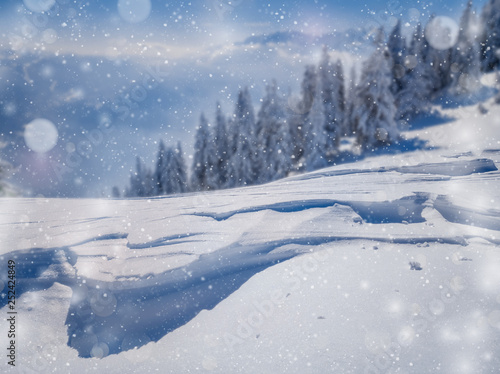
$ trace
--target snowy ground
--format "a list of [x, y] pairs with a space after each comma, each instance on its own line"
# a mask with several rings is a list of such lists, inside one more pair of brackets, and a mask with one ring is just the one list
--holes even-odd
[[[443, 110], [442, 116], [415, 123], [415, 129], [405, 135], [428, 141], [426, 150], [381, 155], [260, 186], [173, 197], [122, 200], [4, 199], [0, 202], [0, 261], [3, 293], [7, 291], [7, 260], [14, 259], [17, 264], [17, 348], [15, 369], [10, 368], [3, 353], [2, 372], [92, 372], [125, 373], [131, 372], [304, 373], [497, 373], [500, 367], [500, 176], [500, 108], [487, 102], [488, 115], [480, 115], [477, 106]], [[1, 298], [0, 340], [4, 354], [7, 347], [6, 297]]]

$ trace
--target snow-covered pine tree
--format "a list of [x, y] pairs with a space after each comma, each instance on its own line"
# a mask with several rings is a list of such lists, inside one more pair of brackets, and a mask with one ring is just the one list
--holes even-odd
[[216, 123], [213, 136], [213, 145], [214, 149], [213, 160], [213, 172], [210, 174], [211, 178], [210, 185], [212, 185], [219, 189], [224, 187], [227, 182], [227, 178], [228, 158], [230, 154], [229, 135], [226, 124], [226, 119], [221, 109], [220, 103], [217, 102], [216, 109]]
[[207, 171], [207, 190], [216, 190], [221, 188], [220, 181], [220, 177], [218, 165], [219, 165], [219, 158], [217, 154], [217, 135], [215, 129], [211, 129], [210, 133], [209, 144], [210, 152], [207, 153], [207, 164], [209, 165], [209, 169]]
[[452, 76], [451, 91], [456, 94], [465, 94], [477, 90], [480, 85], [479, 81], [480, 77], [480, 53], [478, 39], [478, 19], [472, 7], [472, 1], [468, 1], [467, 5], [461, 17], [458, 38], [457, 42], [453, 49], [451, 57], [452, 67], [451, 72]]
[[263, 183], [285, 177], [290, 171], [292, 167], [293, 161], [292, 157], [293, 153], [293, 147], [291, 143], [291, 135], [285, 111], [285, 106], [282, 99], [279, 94], [277, 84], [274, 80], [271, 84], [266, 87], [266, 94], [262, 101], [262, 104], [258, 114], [257, 127], [259, 147], [264, 151], [259, 152], [260, 159], [258, 163], [261, 169], [258, 182]]
[[[306, 148], [306, 136], [305, 123], [313, 102], [314, 94], [316, 87], [317, 76], [316, 75], [316, 69], [314, 65], [307, 65], [304, 72], [303, 79], [301, 83], [301, 98], [296, 102], [288, 106], [288, 112], [287, 116], [293, 145], [293, 153], [292, 158], [298, 169], [302, 168], [301, 162], [305, 159], [303, 158]], [[291, 93], [289, 93], [288, 98], [289, 103], [293, 102]]]
[[405, 60], [405, 68], [413, 69], [420, 60], [423, 64], [422, 66], [425, 71], [424, 75], [429, 77], [429, 82], [425, 83], [431, 85], [431, 92], [429, 98], [430, 100], [441, 88], [441, 80], [438, 67], [440, 62], [437, 54], [431, 53], [431, 47], [426, 38], [421, 23], [418, 23], [411, 40], [408, 54]]
[[405, 60], [407, 52], [406, 44], [406, 40], [401, 31], [401, 20], [398, 19], [397, 23], [389, 35], [387, 43], [388, 51], [391, 57], [391, 64], [392, 78], [391, 91], [395, 97], [403, 88], [404, 81], [403, 79], [406, 73]]
[[174, 150], [174, 168], [176, 180], [176, 192], [183, 193], [188, 191], [188, 185], [187, 168], [182, 147], [180, 140]]
[[306, 170], [310, 171], [327, 166], [327, 139], [328, 137], [325, 130], [325, 124], [327, 121], [327, 117], [325, 113], [325, 106], [323, 101], [321, 85], [319, 83], [315, 85], [315, 91], [311, 109], [304, 124], [306, 139], [305, 156], [304, 154]]
[[136, 156], [136, 168], [135, 172], [132, 172], [130, 178], [130, 186], [127, 190], [127, 196], [133, 197], [137, 197], [144, 196], [144, 191], [143, 182], [145, 178], [145, 174], [143, 171], [144, 167], [140, 158]]
[[163, 183], [166, 194], [182, 193], [187, 191], [187, 173], [181, 146], [180, 142], [178, 142], [176, 147], [167, 147], [165, 154], [165, 170], [164, 177], [165, 179]]
[[321, 60], [318, 69], [319, 86], [321, 87], [321, 97], [323, 101], [325, 119], [324, 130], [326, 138], [325, 141], [325, 157], [328, 162], [332, 161], [338, 151], [344, 118], [344, 86], [342, 65], [339, 60], [334, 64], [330, 63], [330, 58], [327, 47], [324, 46]]
[[345, 77], [344, 68], [341, 60], [339, 58], [334, 64], [334, 77], [336, 78], [338, 89], [333, 91], [338, 92], [338, 101], [337, 106], [339, 109], [339, 118], [338, 123], [340, 123], [342, 129], [342, 123], [345, 122], [346, 106], [346, 102], [347, 98], [346, 89]]
[[199, 191], [210, 189], [208, 181], [210, 171], [212, 167], [209, 163], [212, 150], [213, 150], [210, 131], [208, 122], [204, 114], [201, 114], [200, 119], [200, 125], [199, 125], [195, 136], [195, 140], [193, 161], [191, 181], [192, 190]]
[[303, 80], [301, 84], [302, 95], [301, 112], [303, 113], [307, 113], [311, 110], [313, 103], [314, 97], [316, 90], [317, 81], [318, 81], [316, 69], [315, 65], [307, 65], [305, 69]]
[[396, 112], [396, 108], [394, 98], [391, 90], [392, 76], [386, 50], [382, 44], [380, 43], [376, 51], [372, 54], [370, 58], [363, 63], [362, 75], [356, 93], [353, 114], [353, 123], [356, 133], [356, 139], [358, 144], [366, 150], [371, 150], [378, 146], [389, 144], [395, 141], [399, 138], [399, 131], [395, 120]]
[[409, 70], [403, 79], [404, 88], [398, 93], [397, 101], [398, 103], [396, 119], [408, 121], [419, 114], [428, 111], [430, 107], [430, 99], [429, 101], [433, 86], [430, 80], [429, 72], [424, 63], [419, 60], [414, 68]]
[[357, 73], [356, 66], [352, 65], [350, 73], [349, 80], [346, 87], [345, 100], [345, 112], [343, 126], [342, 136], [349, 137], [353, 136], [355, 132], [355, 129], [353, 125], [354, 121], [353, 117], [354, 109], [355, 97], [357, 90], [358, 83], [357, 78]]
[[175, 184], [174, 180], [174, 176], [175, 172], [173, 168], [173, 164], [174, 152], [172, 147], [167, 147], [164, 152], [164, 165], [163, 170], [161, 175], [162, 185], [163, 189], [162, 194], [172, 194], [176, 192], [174, 184]]
[[304, 117], [303, 113], [298, 112], [296, 107], [297, 103], [296, 98], [292, 97], [291, 93], [289, 91], [287, 101], [293, 103], [286, 106], [286, 115], [290, 133], [291, 135], [292, 157], [292, 162], [294, 167], [298, 166], [299, 161], [303, 154], [304, 150], [304, 143], [305, 145], [303, 130]]
[[[424, 59], [433, 69], [434, 71], [432, 75], [435, 77], [434, 92], [437, 94], [443, 90], [449, 87], [451, 83], [451, 60], [452, 48], [442, 49], [434, 48], [431, 44], [427, 42], [425, 50], [426, 57]], [[435, 17], [433, 14], [427, 24], [426, 29], [431, 25]]]
[[121, 197], [121, 193], [119, 187], [117, 186], [113, 186], [111, 196], [114, 198], [119, 198]]
[[483, 8], [481, 16], [481, 24], [483, 25], [483, 29], [481, 37], [481, 58], [483, 71], [488, 72], [494, 70], [499, 66], [500, 60], [499, 52], [500, 46], [500, 0], [489, 0], [488, 2]]
[[407, 56], [405, 60], [405, 65], [407, 68], [407, 72], [402, 81], [402, 89], [395, 97], [397, 105], [397, 114], [396, 118], [407, 121], [416, 115], [429, 109], [432, 96], [434, 90], [435, 72], [430, 64], [425, 61], [427, 45], [420, 24], [418, 24], [412, 38]]
[[155, 172], [156, 186], [156, 195], [162, 195], [166, 193], [165, 184], [165, 179], [167, 170], [166, 167], [167, 166], [166, 161], [166, 151], [164, 143], [162, 140], [160, 140], [158, 152]]
[[226, 129], [228, 136], [228, 145], [229, 147], [228, 160], [236, 153], [239, 133], [238, 129], [235, 122], [235, 116], [234, 112], [228, 116], [226, 116]]
[[145, 166], [138, 156], [136, 159], [136, 172], [131, 173], [130, 182], [130, 186], [126, 192], [126, 196], [133, 197], [141, 197], [154, 196], [156, 193], [156, 179], [154, 173], [150, 169]]
[[239, 132], [236, 124], [234, 112], [227, 120], [227, 127], [229, 136], [228, 141], [229, 145], [229, 149], [227, 171], [227, 179], [226, 183], [225, 188], [230, 188], [235, 187], [239, 184], [237, 183], [238, 173], [237, 166], [239, 163], [237, 155], [238, 142], [239, 138]]
[[144, 195], [142, 196], [149, 197], [157, 195], [156, 185], [156, 181], [154, 173], [150, 168], [145, 168], [145, 178], [143, 182], [144, 190]]
[[232, 180], [228, 182], [228, 187], [250, 185], [256, 183], [256, 174], [258, 171], [255, 166], [256, 150], [257, 144], [255, 130], [255, 119], [253, 106], [248, 88], [239, 91], [234, 116], [234, 121], [233, 125], [237, 131], [236, 140], [236, 149], [230, 160], [229, 174]]
[[293, 110], [289, 111], [288, 120], [292, 140], [293, 152], [292, 159], [293, 159], [297, 169], [303, 169], [308, 145], [308, 119], [314, 99], [318, 79], [315, 65], [307, 65], [304, 72], [303, 79], [301, 83], [301, 98], [296, 104]]
[[286, 118], [280, 122], [278, 128], [272, 135], [269, 142], [274, 146], [269, 149], [268, 160], [272, 160], [267, 164], [271, 167], [267, 169], [268, 173], [267, 181], [271, 181], [287, 177], [293, 166], [292, 153], [293, 149], [291, 145], [291, 137]]
[[236, 128], [234, 114], [228, 117], [226, 123], [226, 129], [228, 136], [228, 152], [227, 156], [226, 177], [226, 182], [223, 188], [231, 188], [236, 186], [236, 179], [237, 175], [236, 170], [236, 158], [237, 144], [239, 136], [238, 133], [238, 129]]
[[268, 171], [269, 165], [269, 139], [273, 131], [275, 131], [276, 125], [274, 122], [275, 116], [273, 112], [277, 103], [277, 97], [272, 93], [273, 87], [275, 92], [276, 81], [272, 81], [272, 85], [266, 84], [266, 95], [261, 100], [261, 105], [257, 115], [256, 126], [255, 128], [258, 147], [258, 151], [256, 155], [256, 165], [260, 172], [257, 177], [257, 183], [264, 183], [270, 180]]

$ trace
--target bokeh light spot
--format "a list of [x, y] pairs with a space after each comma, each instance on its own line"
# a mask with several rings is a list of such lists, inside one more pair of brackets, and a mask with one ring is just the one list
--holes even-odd
[[458, 39], [459, 28], [457, 23], [452, 19], [448, 17], [444, 16], [438, 16], [430, 21], [427, 25], [425, 29], [425, 36], [430, 45], [434, 48], [441, 50], [452, 48], [456, 43]]
[[55, 125], [50, 121], [46, 119], [38, 118], [28, 124], [25, 128], [24, 137], [26, 144], [29, 148], [35, 152], [40, 153], [44, 153], [49, 151], [57, 144], [58, 138], [58, 131]]
[[132, 23], [137, 23], [141, 22], [145, 20], [149, 17], [151, 10], [151, 0], [118, 0], [118, 11], [121, 17], [126, 21]]
[[23, 0], [23, 1], [25, 5], [29, 10], [33, 12], [40, 13], [48, 11], [54, 5], [56, 1], [54, 0]]

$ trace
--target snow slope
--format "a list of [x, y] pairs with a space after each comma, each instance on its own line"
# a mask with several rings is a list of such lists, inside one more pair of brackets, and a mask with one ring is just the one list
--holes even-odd
[[[487, 115], [480, 115], [477, 106], [442, 110], [438, 116], [420, 121], [406, 136], [427, 141], [425, 149], [399, 153], [386, 153], [260, 186], [178, 196], [126, 200], [2, 199], [0, 203], [0, 264], [3, 292], [7, 292], [7, 260], [14, 259], [17, 265], [17, 368], [9, 367], [3, 354], [2, 372], [125, 373], [131, 372], [296, 373], [497, 373], [500, 367], [500, 192], [500, 108], [489, 101]], [[6, 294], [1, 299], [0, 341], [7, 347]]]

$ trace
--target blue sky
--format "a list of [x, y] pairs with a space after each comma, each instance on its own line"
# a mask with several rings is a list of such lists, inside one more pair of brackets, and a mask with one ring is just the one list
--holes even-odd
[[[157, 0], [103, 0], [99, 1], [41, 0], [23, 0], [27, 5], [38, 2], [47, 3], [54, 2], [55, 6], [49, 12], [48, 24], [55, 29], [61, 38], [70, 38], [76, 26], [81, 39], [93, 40], [102, 39], [105, 32], [112, 37], [121, 36], [164, 40], [185, 45], [197, 42], [208, 42], [216, 34], [224, 34], [226, 39], [220, 41], [234, 41], [254, 33], [266, 33], [274, 31], [295, 30], [315, 34], [347, 29], [355, 27], [380, 24], [389, 27], [392, 17], [400, 17], [406, 20], [414, 20], [419, 19], [424, 22], [431, 13], [457, 18], [464, 6], [466, 0], [430, 1], [413, 1], [405, 0], [371, 1], [356, 0], [342, 1], [293, 1], [223, 0], [164, 1]], [[24, 18], [31, 19], [22, 0], [1, 0], [0, 5], [0, 16], [3, 20], [0, 32], [6, 33], [22, 24]], [[151, 4], [149, 15], [143, 22], [131, 23], [118, 12], [120, 1], [125, 4], [124, 8], [137, 13], [146, 12], [147, 5]], [[473, 2], [479, 10], [486, 0]], [[78, 22], [77, 26], [68, 24], [68, 18]], [[66, 21], [67, 27], [61, 27]]]
[[[409, 22], [407, 30], [411, 31], [417, 22], [426, 22], [430, 14], [445, 15], [458, 20], [466, 0], [433, 1], [429, 2], [404, 0], [372, 1], [353, 0], [345, 1], [312, 1], [204, 0], [182, 1], [138, 0], [103, 0], [99, 1], [61, 0], [0, 0], [0, 49], [13, 46], [26, 51], [32, 49], [63, 54], [73, 53], [83, 55], [110, 57], [115, 55], [151, 59], [168, 55], [170, 60], [186, 59], [199, 59], [222, 46], [226, 48], [251, 36], [279, 31], [299, 31], [313, 36], [360, 27], [366, 29], [382, 26], [388, 31], [394, 24], [397, 17]], [[29, 11], [38, 4], [55, 4], [44, 14]], [[474, 2], [479, 11], [485, 0]]]

